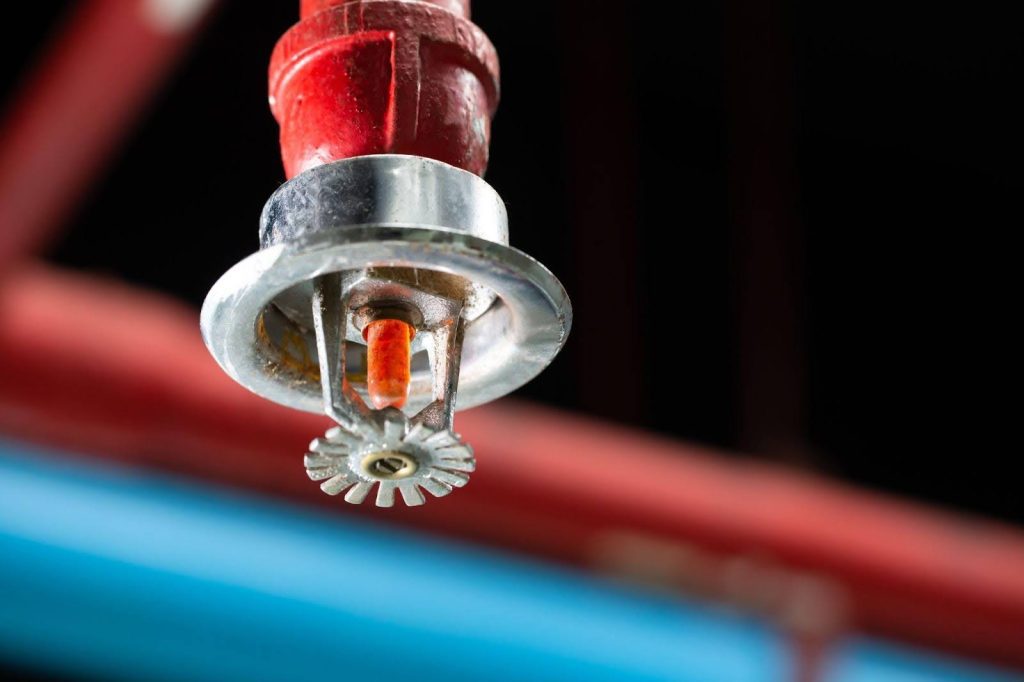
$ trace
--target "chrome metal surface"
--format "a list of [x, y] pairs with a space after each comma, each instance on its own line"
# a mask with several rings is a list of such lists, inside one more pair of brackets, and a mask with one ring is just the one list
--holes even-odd
[[[464, 302], [465, 329], [458, 383], [458, 410], [499, 398], [529, 381], [547, 366], [563, 345], [572, 321], [568, 297], [556, 278], [534, 259], [494, 239], [505, 240], [505, 213], [496, 194], [480, 178], [441, 163], [418, 158], [389, 155], [353, 158], [309, 171], [278, 190], [263, 213], [267, 247], [238, 263], [213, 286], [204, 304], [201, 323], [206, 344], [227, 373], [254, 392], [282, 404], [312, 412], [323, 411], [313, 320], [309, 314], [313, 280], [321, 275], [343, 271], [358, 279], [375, 269], [455, 276], [491, 293], [495, 299], [473, 317], [473, 301]], [[435, 400], [429, 345], [425, 336], [414, 349], [412, 381], [406, 414], [414, 414]], [[358, 333], [352, 324], [343, 338], [350, 340], [348, 380], [357, 394], [364, 394]], [[360, 208], [345, 208], [337, 193], [349, 191]], [[366, 218], [394, 218], [396, 222], [354, 224], [347, 221]], [[285, 291], [293, 295], [287, 307], [281, 300]], [[311, 223], [303, 229], [296, 215], [305, 217]], [[315, 210], [317, 195], [324, 210]]]
[[[260, 246], [265, 248], [351, 227], [421, 226], [465, 233], [502, 244], [508, 244], [507, 214], [500, 196], [480, 177], [450, 165], [422, 157], [403, 155], [366, 155], [319, 166], [295, 177], [275, 191], [264, 207], [260, 222]], [[467, 319], [474, 319], [484, 312], [494, 300], [494, 293], [477, 283], [453, 280], [450, 275], [435, 272], [415, 273], [408, 279], [417, 284], [429, 284], [450, 297], [456, 289], [463, 302]], [[311, 295], [308, 281], [290, 288], [276, 297], [275, 304], [295, 322], [310, 326], [307, 303]]]
[[[439, 162], [417, 157], [385, 155], [351, 158], [308, 171], [285, 184], [269, 199], [261, 221], [261, 250], [235, 265], [213, 286], [202, 308], [201, 325], [205, 342], [218, 363], [233, 378], [257, 394], [290, 407], [328, 415], [340, 425], [312, 443], [306, 462], [308, 471], [330, 495], [347, 490], [346, 500], [358, 503], [378, 484], [377, 505], [392, 506], [396, 489], [410, 505], [423, 504], [422, 488], [439, 497], [466, 483], [474, 465], [472, 452], [452, 430], [456, 408], [467, 408], [501, 397], [529, 381], [548, 365], [564, 344], [571, 324], [571, 306], [557, 278], [534, 259], [507, 245], [506, 211], [498, 195], [479, 177]], [[359, 331], [368, 319], [386, 309], [415, 325], [410, 395], [403, 409], [371, 410], [366, 399], [365, 346]]]
[[316, 278], [311, 306], [313, 311], [322, 396], [322, 411], [342, 426], [355, 431], [369, 415], [370, 411], [362, 397], [355, 393], [347, 380], [345, 343], [347, 317], [344, 294], [344, 276], [340, 273], [330, 273]]
[[316, 167], [297, 176], [274, 192], [263, 209], [260, 231], [260, 247], [265, 248], [349, 226], [371, 225], [384, 226], [425, 226], [461, 232], [502, 244], [508, 244], [507, 216], [504, 204], [495, 190], [478, 176], [450, 165], [422, 157], [403, 155], [369, 155], [354, 157]]
[[450, 324], [464, 314], [464, 305], [461, 299], [448, 297], [431, 291], [426, 287], [418, 287], [368, 274], [354, 274], [349, 276], [345, 292], [349, 319], [346, 339], [352, 343], [364, 345], [362, 330], [370, 319], [390, 311], [392, 319], [403, 319], [416, 328], [417, 334], [413, 341], [413, 353], [429, 349], [429, 339], [434, 330]]
[[346, 491], [345, 500], [354, 504], [361, 504], [377, 485], [376, 506], [393, 507], [397, 490], [407, 506], [418, 506], [425, 502], [424, 489], [436, 497], [441, 497], [466, 484], [475, 465], [472, 449], [450, 430], [435, 430], [420, 422], [411, 421], [398, 410], [387, 408], [375, 412], [371, 418], [361, 422], [354, 433], [338, 426], [328, 430], [324, 438], [318, 438], [311, 442], [310, 451], [305, 458], [307, 473], [312, 480], [321, 482], [320, 489], [333, 496]]

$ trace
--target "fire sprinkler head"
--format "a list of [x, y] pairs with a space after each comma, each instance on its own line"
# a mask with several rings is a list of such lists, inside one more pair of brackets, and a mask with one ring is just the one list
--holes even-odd
[[491, 121], [499, 96], [498, 55], [484, 33], [469, 20], [469, 0], [302, 0], [301, 19], [280, 38], [271, 59], [269, 90], [271, 108], [280, 125], [282, 158], [289, 180], [270, 197], [261, 217], [260, 250], [231, 268], [213, 287], [204, 303], [201, 322], [205, 343], [224, 370], [247, 388], [283, 405], [328, 415], [339, 425], [311, 444], [305, 467], [326, 492], [360, 504], [376, 486], [378, 506], [391, 506], [397, 490], [409, 505], [423, 503], [422, 489], [439, 497], [466, 483], [475, 466], [471, 448], [453, 431], [454, 410], [482, 404], [515, 390], [545, 369], [564, 344], [571, 322], [570, 302], [558, 280], [534, 259], [508, 246], [506, 208], [497, 193], [481, 178], [487, 164]]
[[[377, 485], [377, 505], [390, 507], [398, 490], [407, 504], [423, 504], [421, 488], [439, 497], [466, 483], [475, 465], [471, 448], [453, 431], [454, 412], [499, 398], [528, 382], [550, 363], [565, 342], [571, 323], [571, 306], [559, 281], [537, 261], [508, 245], [506, 211], [498, 194], [479, 176], [441, 162], [417, 156], [384, 154], [354, 157], [315, 167], [288, 181], [271, 196], [261, 216], [260, 250], [231, 268], [212, 288], [203, 306], [201, 322], [205, 343], [222, 368], [237, 381], [263, 397], [297, 409], [327, 414], [339, 425], [311, 444], [305, 463], [309, 474], [329, 495], [348, 491], [344, 499], [360, 504]], [[399, 323], [386, 334], [376, 334], [374, 324], [387, 319]]]

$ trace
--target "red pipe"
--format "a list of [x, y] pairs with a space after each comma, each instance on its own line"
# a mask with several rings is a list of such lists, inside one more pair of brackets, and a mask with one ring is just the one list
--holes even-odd
[[321, 164], [353, 156], [383, 153], [415, 154], [439, 160], [482, 175], [487, 165], [491, 118], [497, 105], [499, 72], [496, 52], [484, 33], [469, 21], [469, 0], [436, 0], [432, 2], [333, 0], [302, 0], [302, 20], [282, 36], [271, 59], [269, 92], [272, 111], [280, 124], [282, 156], [288, 178]]
[[[305, 18], [317, 13], [343, 4], [358, 2], [361, 0], [300, 0], [300, 17]], [[417, 1], [439, 6], [460, 17], [470, 19], [470, 0], [419, 0]]]
[[81, 3], [62, 33], [36, 69], [6, 117], [0, 133], [0, 272], [11, 262], [39, 248], [64, 221], [109, 156], [188, 43], [203, 16], [216, 0], [90, 0]]
[[[1024, 534], [995, 523], [954, 517], [773, 466], [718, 456], [713, 452], [538, 407], [505, 402], [460, 414], [460, 430], [475, 446], [482, 465], [466, 490], [416, 509], [371, 510], [373, 516], [661, 583], [766, 610], [802, 631], [854, 627], [1024, 668]], [[74, 450], [195, 475], [287, 496], [349, 513], [368, 513], [321, 494], [305, 477], [300, 457], [310, 435], [326, 427], [326, 419], [279, 407], [244, 390], [220, 371], [201, 344], [194, 312], [166, 299], [84, 277], [37, 268], [14, 273], [0, 289], [0, 431]]]

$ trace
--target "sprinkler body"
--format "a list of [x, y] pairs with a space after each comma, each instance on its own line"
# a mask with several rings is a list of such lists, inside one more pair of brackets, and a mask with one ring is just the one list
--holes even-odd
[[270, 71], [270, 104], [280, 125], [282, 157], [288, 181], [271, 196], [260, 219], [260, 250], [234, 266], [214, 285], [203, 306], [202, 325], [206, 345], [225, 371], [251, 390], [285, 405], [330, 416], [338, 425], [312, 442], [305, 460], [308, 473], [329, 494], [343, 493], [347, 501], [360, 504], [375, 487], [378, 506], [393, 506], [397, 491], [408, 505], [423, 504], [425, 491], [439, 497], [466, 483], [475, 466], [472, 450], [454, 431], [454, 412], [507, 394], [543, 370], [563, 346], [572, 319], [569, 301], [557, 279], [534, 259], [508, 246], [507, 215], [499, 195], [480, 177], [486, 169], [491, 122], [498, 100], [498, 64], [493, 45], [469, 19], [468, 0], [303, 1], [300, 22], [287, 31], [274, 50]]

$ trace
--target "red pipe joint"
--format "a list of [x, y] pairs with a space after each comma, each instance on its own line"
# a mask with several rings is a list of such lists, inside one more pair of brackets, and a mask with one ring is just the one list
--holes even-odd
[[469, 21], [469, 0], [412, 1], [408, 0], [302, 0], [301, 21], [284, 34], [274, 50], [270, 67], [270, 105], [280, 127], [281, 148], [287, 178], [311, 168], [348, 157], [384, 153], [414, 154], [440, 160], [482, 176], [487, 164], [491, 120], [499, 98], [499, 71], [496, 51], [484, 33]]

